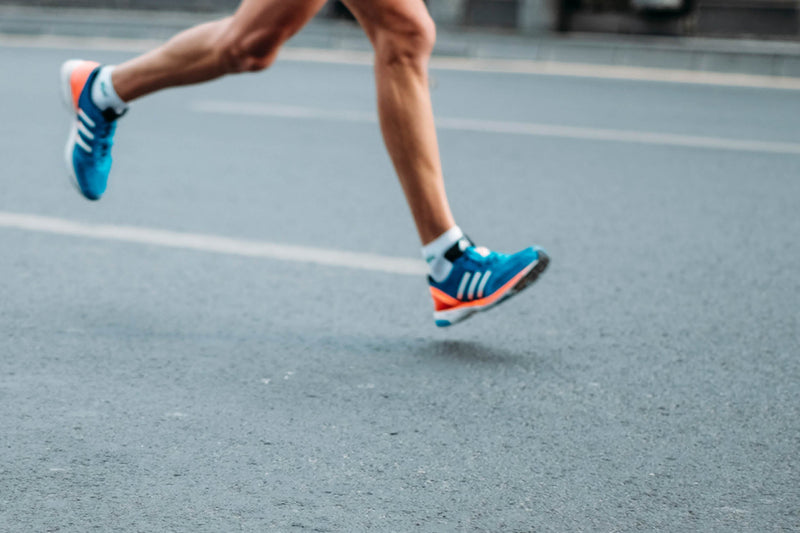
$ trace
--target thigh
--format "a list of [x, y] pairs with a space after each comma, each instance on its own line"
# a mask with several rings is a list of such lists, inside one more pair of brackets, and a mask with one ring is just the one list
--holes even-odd
[[433, 23], [423, 0], [342, 0], [358, 21], [370, 39], [374, 42], [376, 33], [381, 30], [386, 30], [401, 34], [414, 34], [419, 32], [421, 26], [432, 27]]
[[264, 31], [285, 33], [286, 39], [301, 29], [324, 5], [326, 0], [242, 0], [230, 22], [231, 29], [240, 34], [252, 34]]

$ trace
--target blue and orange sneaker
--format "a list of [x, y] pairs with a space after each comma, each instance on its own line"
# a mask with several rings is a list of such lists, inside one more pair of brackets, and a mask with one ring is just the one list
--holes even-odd
[[464, 320], [476, 313], [490, 309], [518, 293], [533, 283], [548, 266], [549, 258], [542, 249], [531, 247], [511, 255], [494, 252], [482, 247], [476, 247], [467, 237], [463, 237], [446, 252], [445, 257], [454, 265], [447, 278], [439, 284], [430, 275], [428, 279], [434, 304], [434, 319], [437, 326], [446, 327]]
[[98, 200], [105, 191], [112, 161], [111, 152], [117, 119], [121, 116], [112, 109], [101, 111], [91, 100], [91, 86], [101, 67], [98, 63], [81, 60], [71, 60], [64, 63], [61, 68], [61, 86], [64, 102], [76, 119], [71, 129], [65, 150], [65, 157], [69, 175], [76, 188], [89, 200]]

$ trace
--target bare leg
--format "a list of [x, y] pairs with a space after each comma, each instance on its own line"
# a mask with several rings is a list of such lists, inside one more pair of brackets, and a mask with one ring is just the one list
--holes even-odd
[[157, 49], [117, 66], [113, 74], [114, 87], [121, 99], [127, 102], [165, 88], [208, 81], [230, 73], [262, 70], [272, 64], [281, 45], [299, 30], [324, 5], [324, 0], [243, 0], [235, 14], [231, 17], [194, 27], [179, 34]]
[[[375, 70], [381, 128], [388, 151], [393, 161], [423, 244], [428, 243], [455, 225], [445, 193], [428, 84], [427, 63], [435, 37], [435, 29], [422, 0], [348, 0], [348, 4], [364, 28], [376, 51]], [[324, 0], [243, 0], [237, 12], [231, 17], [192, 28], [178, 35], [156, 50], [117, 66], [113, 74], [113, 81], [117, 94], [126, 102], [165, 88], [208, 81], [229, 73], [262, 70], [273, 62], [281, 44], [299, 30], [324, 4]]]
[[385, 143], [403, 188], [422, 243], [427, 244], [455, 225], [445, 192], [429, 90], [427, 70], [428, 59], [435, 39], [435, 28], [422, 0], [346, 0], [347, 4], [365, 30], [375, 49], [375, 71], [380, 122]]

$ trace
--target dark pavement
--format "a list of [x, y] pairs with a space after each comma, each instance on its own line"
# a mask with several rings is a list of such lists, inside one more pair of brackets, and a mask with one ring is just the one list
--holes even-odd
[[[541, 282], [500, 308], [445, 331], [434, 328], [425, 278], [0, 228], [0, 530], [5, 531], [791, 531], [800, 529], [800, 279], [798, 154], [478, 131], [442, 128], [440, 139], [450, 197], [459, 223], [477, 242], [506, 252], [537, 242], [554, 258]], [[419, 254], [414, 228], [374, 123], [347, 119], [375, 112], [371, 70], [367, 66], [283, 61], [269, 72], [156, 95], [137, 103], [121, 123], [108, 196], [96, 204], [85, 202], [66, 184], [61, 151], [70, 121], [58, 102], [57, 73], [61, 61], [76, 55], [117, 63], [130, 55], [119, 52], [0, 48], [0, 139], [5, 169], [0, 180], [0, 212], [33, 214], [94, 224], [126, 225], [410, 258]], [[506, 124], [526, 123], [800, 144], [800, 100], [795, 91], [436, 70], [434, 97], [437, 116]], [[342, 120], [197, 112], [201, 100], [341, 111]]]

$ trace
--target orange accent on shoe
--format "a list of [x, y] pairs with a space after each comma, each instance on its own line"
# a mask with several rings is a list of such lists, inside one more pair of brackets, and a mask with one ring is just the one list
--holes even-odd
[[434, 305], [435, 311], [439, 311], [455, 307], [462, 302], [434, 287], [429, 287], [430, 289], [431, 295], [434, 301]]
[[80, 95], [88, 78], [94, 69], [96, 68], [101, 64], [91, 61], [84, 61], [71, 72], [69, 80], [74, 107], [77, 111]]
[[452, 297], [440, 290], [430, 286], [431, 293], [434, 300], [434, 307], [435, 311], [472, 307], [480, 307], [494, 303], [513, 287], [530, 271], [526, 268], [520, 272], [489, 296], [480, 299], [467, 302], [463, 302]]

